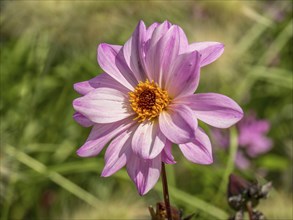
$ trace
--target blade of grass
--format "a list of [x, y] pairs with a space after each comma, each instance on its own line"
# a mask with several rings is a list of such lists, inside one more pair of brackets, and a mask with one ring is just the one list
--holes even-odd
[[[256, 22], [245, 34], [240, 40], [238, 44], [236, 49], [237, 53], [237, 57], [241, 56], [249, 50], [249, 49], [257, 40], [267, 29], [268, 28], [274, 24], [268, 17], [269, 17], [268, 13], [267, 13], [263, 15], [259, 14], [254, 10], [250, 8], [246, 7], [243, 8], [243, 13], [254, 20]], [[280, 2], [276, 3], [275, 2], [275, 6], [279, 8], [279, 10], [282, 10], [289, 6], [286, 2], [278, 3]]]
[[[96, 172], [100, 171], [96, 168], [99, 167], [103, 167], [103, 164], [102, 159], [90, 158], [86, 158], [86, 160], [77, 161], [73, 162], [69, 162], [47, 167], [47, 170], [58, 173], [62, 175], [70, 174], [74, 174], [88, 172]], [[36, 180], [39, 178], [44, 178], [44, 176], [41, 176], [33, 170], [28, 170], [30, 171], [22, 172], [22, 175], [19, 175], [19, 179], [21, 179], [21, 181], [25, 181], [27, 179], [32, 179]]]
[[286, 26], [275, 39], [263, 55], [259, 60], [258, 63], [261, 64], [267, 64], [272, 61], [272, 60], [284, 47], [290, 39], [292, 36], [293, 32], [293, 28], [292, 24], [293, 20], [291, 19]]
[[261, 23], [267, 26], [269, 26], [273, 23], [272, 22], [268, 17], [267, 15], [263, 15], [258, 13], [257, 11], [250, 7], [246, 6], [244, 6], [242, 11], [243, 13], [244, 14], [251, 19], [258, 23]]
[[216, 196], [215, 197], [215, 201], [219, 201], [221, 198], [221, 197], [225, 196], [226, 190], [228, 183], [228, 179], [230, 174], [233, 172], [234, 168], [235, 160], [238, 147], [238, 137], [237, 132], [235, 126], [234, 126], [230, 128], [230, 140], [229, 155], [224, 173], [222, 179], [222, 180], [219, 186], [219, 189]]
[[3, 205], [1, 209], [1, 220], [7, 220], [9, 215], [9, 211], [11, 206], [13, 202], [13, 195], [15, 187], [15, 182], [16, 182], [18, 178], [17, 175], [11, 175], [11, 178], [9, 182], [8, 186], [5, 191], [5, 199], [3, 203]]
[[[237, 51], [236, 55], [239, 57], [241, 56], [249, 50], [249, 49], [257, 40], [266, 30], [271, 24], [272, 26], [272, 22], [269, 21], [271, 20], [266, 19], [262, 19], [266, 21], [264, 22], [258, 22], [253, 25], [245, 34], [240, 40], [235, 51]], [[249, 9], [245, 9], [247, 10], [243, 12], [245, 13]], [[264, 18], [265, 18], [265, 16], [261, 16]]]
[[58, 185], [74, 195], [84, 201], [90, 205], [94, 207], [98, 207], [100, 204], [100, 200], [95, 197], [71, 181], [56, 172], [48, 170], [48, 169], [44, 164], [24, 153], [17, 150], [14, 147], [10, 146], [6, 146], [5, 149], [7, 154], [10, 156], [15, 158], [22, 163], [34, 170], [42, 175], [46, 176]]
[[56, 148], [60, 146], [61, 145], [56, 144], [46, 143], [32, 143], [28, 144], [24, 150], [25, 153], [35, 153], [46, 152], [50, 153], [51, 152], [55, 152]]
[[264, 80], [270, 83], [274, 84], [278, 86], [284, 87], [289, 89], [293, 89], [293, 81], [292, 77], [291, 72], [288, 71], [283, 69], [277, 68], [270, 68], [262, 66], [257, 66], [253, 68], [253, 71], [251, 71], [250, 77], [254, 78], [254, 81], [259, 80]]
[[[244, 91], [250, 90], [250, 89], [254, 84], [255, 83], [257, 78], [252, 79], [251, 77], [255, 71], [254, 68], [268, 64], [283, 48], [290, 39], [292, 36], [292, 19], [291, 19], [287, 26], [282, 31], [271, 44], [268, 49], [264, 53], [259, 60], [257, 66], [253, 67], [248, 71], [246, 77], [239, 86], [237, 92], [237, 99], [240, 100], [244, 100], [246, 96], [246, 92]], [[292, 84], [290, 87], [291, 88]]]

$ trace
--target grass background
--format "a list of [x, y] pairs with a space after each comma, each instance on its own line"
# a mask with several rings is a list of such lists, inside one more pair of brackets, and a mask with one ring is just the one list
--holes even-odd
[[[102, 154], [95, 158], [80, 158], [74, 153], [85, 140], [90, 130], [83, 128], [73, 121], [72, 100], [79, 96], [72, 90], [73, 83], [86, 80], [102, 72], [96, 61], [96, 48], [99, 43], [123, 44], [131, 35], [137, 23], [141, 18], [148, 25], [156, 21], [160, 22], [167, 20], [179, 25], [184, 29], [190, 42], [201, 41], [216, 41], [225, 43], [225, 52], [218, 61], [202, 69], [199, 92], [215, 92], [224, 94], [234, 99], [247, 111], [254, 110], [260, 118], [264, 118], [270, 121], [272, 126], [268, 136], [273, 139], [274, 147], [270, 152], [252, 161], [253, 169], [242, 171], [233, 169], [233, 146], [230, 155], [214, 147], [215, 164], [208, 166], [195, 165], [186, 161], [179, 151], [174, 151], [178, 164], [167, 167], [172, 203], [187, 213], [196, 212], [198, 219], [226, 219], [231, 211], [227, 205], [225, 184], [227, 180], [227, 175], [231, 170], [247, 178], [257, 178], [260, 182], [273, 181], [274, 188], [269, 198], [261, 204], [260, 208], [269, 219], [292, 219], [292, 91], [293, 87], [292, 68], [292, 1], [110, 1], [0, 1], [1, 11], [0, 19], [1, 35], [0, 41], [1, 51], [1, 98], [0, 102], [1, 122], [1, 210], [1, 220], [12, 219], [149, 219], [147, 206], [162, 199], [160, 183], [144, 197], [139, 197], [124, 168], [110, 178], [99, 178], [104, 163]], [[232, 138], [236, 138], [235, 130], [231, 129]]]

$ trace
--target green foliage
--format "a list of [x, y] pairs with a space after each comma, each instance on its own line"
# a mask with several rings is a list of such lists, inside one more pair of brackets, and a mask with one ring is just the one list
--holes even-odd
[[[292, 66], [292, 2], [227, 1], [219, 3], [215, 1], [178, 2], [152, 1], [121, 1], [117, 2], [97, 1], [79, 2], [55, 1], [5, 1], [0, 3], [1, 11], [0, 19], [1, 35], [0, 73], [1, 97], [0, 103], [1, 137], [1, 195], [1, 220], [12, 219], [82, 219], [116, 218], [133, 219], [148, 219], [147, 206], [161, 200], [161, 187], [159, 182], [154, 190], [144, 197], [139, 197], [125, 170], [120, 171], [111, 178], [99, 178], [103, 165], [103, 153], [95, 158], [80, 158], [74, 153], [85, 140], [90, 130], [81, 127], [72, 120], [72, 100], [78, 96], [73, 90], [73, 84], [95, 76], [102, 72], [96, 63], [96, 45], [102, 43], [123, 44], [131, 34], [139, 20], [143, 19], [148, 25], [156, 21], [169, 20], [182, 26], [186, 32], [190, 41], [217, 41], [226, 43], [225, 53], [219, 60], [211, 65], [202, 69], [201, 82], [198, 92], [219, 92], [234, 98], [246, 110], [255, 110], [259, 117], [268, 119], [272, 125], [269, 135], [273, 140], [274, 146], [271, 152], [253, 160], [251, 169], [247, 171], [235, 171], [246, 177], [272, 180], [276, 190], [292, 192], [292, 120], [293, 116], [292, 93], [293, 86]], [[177, 148], [173, 147], [178, 164], [167, 167], [172, 203], [188, 212], [195, 212], [199, 219], [225, 219], [229, 213], [225, 189], [229, 173], [235, 170], [234, 165], [237, 135], [234, 128], [231, 131], [232, 145], [228, 154], [214, 145], [214, 164], [210, 166], [195, 165], [187, 162]], [[262, 208], [274, 217], [278, 216], [278, 203], [272, 202]], [[290, 202], [285, 193], [280, 200]], [[286, 214], [281, 217], [290, 219], [290, 212]], [[209, 127], [205, 126], [205, 130], [209, 132]], [[274, 208], [266, 208], [272, 204]], [[274, 197], [268, 199], [274, 201]]]

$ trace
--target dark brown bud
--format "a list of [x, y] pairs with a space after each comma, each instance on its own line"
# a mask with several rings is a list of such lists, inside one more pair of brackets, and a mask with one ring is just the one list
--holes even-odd
[[246, 190], [251, 184], [251, 183], [240, 177], [233, 174], [230, 174], [229, 178], [228, 191], [228, 197], [234, 196], [237, 195], [242, 194], [244, 190]]
[[228, 191], [228, 203], [230, 207], [237, 211], [243, 210], [244, 212], [247, 208], [248, 201], [251, 205], [251, 207], [256, 207], [258, 204], [260, 199], [266, 198], [270, 189], [272, 188], [272, 183], [270, 182], [262, 186], [256, 182], [250, 182], [240, 177], [236, 176], [232, 173], [229, 178]]

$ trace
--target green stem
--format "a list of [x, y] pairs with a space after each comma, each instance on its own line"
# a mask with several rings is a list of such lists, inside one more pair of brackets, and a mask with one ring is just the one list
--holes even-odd
[[168, 186], [166, 174], [165, 165], [163, 161], [162, 164], [162, 168], [161, 172], [162, 180], [163, 192], [165, 205], [167, 214], [167, 218], [168, 220], [172, 220], [171, 208], [170, 203], [169, 197]]
[[226, 189], [227, 188], [229, 175], [233, 172], [234, 168], [235, 160], [238, 147], [238, 137], [236, 129], [236, 127], [235, 126], [230, 129], [230, 138], [229, 155], [225, 171], [224, 172], [221, 183], [220, 184], [218, 192], [215, 198], [216, 201], [218, 201], [222, 196]]

